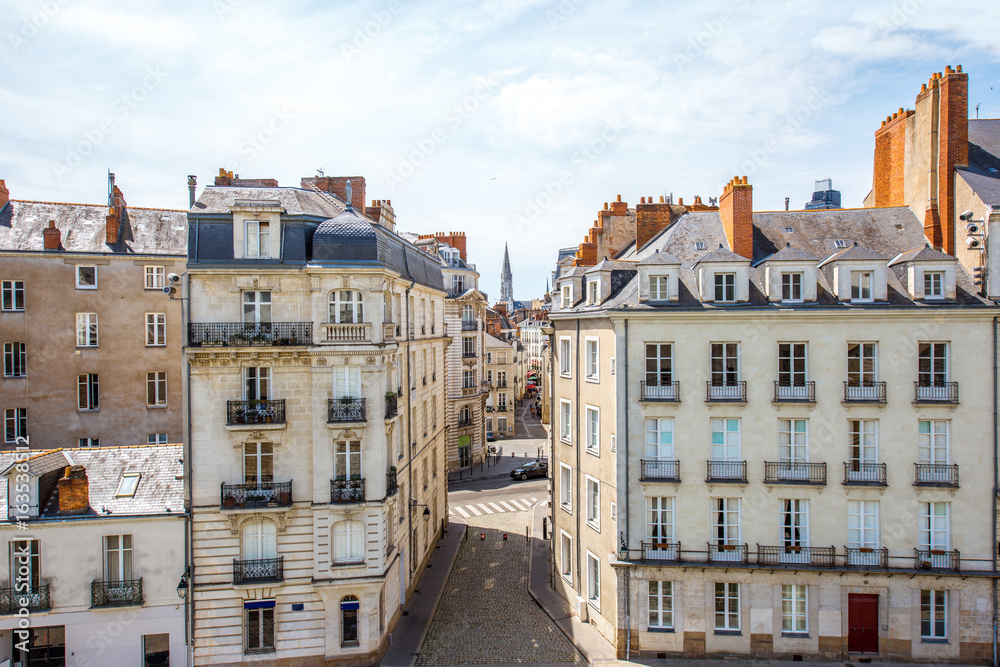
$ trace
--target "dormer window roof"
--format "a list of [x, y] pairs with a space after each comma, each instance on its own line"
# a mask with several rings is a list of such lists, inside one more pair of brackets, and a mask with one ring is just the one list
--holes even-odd
[[819, 264], [820, 268], [830, 263], [833, 269], [833, 277], [832, 284], [835, 297], [839, 300], [854, 303], [864, 303], [887, 300], [887, 257], [856, 244], [832, 255]]
[[905, 281], [909, 295], [912, 299], [928, 301], [939, 300], [952, 300], [956, 298], [956, 283], [957, 257], [926, 246], [918, 249], [901, 253], [889, 262], [890, 267], [898, 266], [904, 271]]
[[764, 259], [761, 264], [764, 268], [765, 275], [764, 288], [769, 301], [790, 304], [806, 302], [815, 302], [817, 298], [817, 258], [787, 243], [784, 248]]
[[737, 303], [749, 301], [749, 279], [750, 259], [726, 249], [720, 244], [718, 248], [706, 254], [695, 265], [698, 276], [701, 302], [709, 303]]
[[679, 258], [665, 251], [661, 251], [657, 253], [637, 263], [641, 267], [650, 266], [680, 266], [681, 262]]
[[820, 267], [830, 263], [849, 261], [861, 261], [884, 262], [888, 260], [888, 258], [876, 252], [870, 250], [862, 246], [855, 242], [853, 245], [832, 255], [820, 263]]

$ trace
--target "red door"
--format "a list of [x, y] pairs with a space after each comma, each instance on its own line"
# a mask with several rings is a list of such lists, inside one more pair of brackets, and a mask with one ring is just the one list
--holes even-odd
[[848, 631], [848, 652], [863, 653], [878, 653], [878, 606], [879, 596], [868, 594], [848, 594]]

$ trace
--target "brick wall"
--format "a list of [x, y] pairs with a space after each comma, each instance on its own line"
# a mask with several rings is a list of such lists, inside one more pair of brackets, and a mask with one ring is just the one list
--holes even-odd
[[732, 251], [747, 258], [752, 259], [753, 250], [752, 185], [748, 184], [747, 176], [733, 178], [725, 187], [719, 203], [719, 213], [729, 245]]
[[365, 212], [366, 192], [365, 178], [360, 176], [351, 176], [349, 177], [302, 177], [300, 186], [305, 189], [311, 189], [310, 185], [326, 192], [332, 193], [344, 201], [348, 202], [346, 186], [349, 180], [352, 187], [351, 206], [358, 211]]
[[635, 208], [636, 219], [635, 240], [636, 250], [640, 249], [649, 241], [679, 217], [686, 209], [681, 209], [679, 214], [672, 205], [666, 203], [661, 195], [659, 203], [654, 203], [652, 197], [643, 197]]
[[89, 509], [89, 481], [84, 466], [68, 466], [64, 476], [58, 480], [58, 498], [60, 514], [83, 514]]
[[9, 201], [9, 191], [5, 184], [4, 180], [0, 179], [0, 209], [4, 208]]
[[901, 107], [897, 112], [887, 118], [875, 135], [875, 150], [873, 176], [873, 200], [871, 204], [876, 207], [889, 207], [906, 205], [904, 197], [904, 167], [907, 120], [915, 114], [914, 110], [904, 111]]
[[219, 175], [214, 179], [214, 186], [244, 187], [264, 188], [265, 187], [278, 187], [278, 181], [275, 179], [242, 179], [238, 174], [234, 175], [233, 172], [220, 169]]
[[434, 232], [436, 233], [418, 236], [421, 239], [434, 238], [440, 242], [445, 243], [458, 250], [463, 261], [468, 261], [467, 254], [466, 237], [464, 232], [450, 232], [446, 234], [441, 232]]
[[956, 70], [946, 66], [941, 82], [939, 140], [938, 196], [942, 249], [949, 254], [955, 255], [955, 225], [956, 213], [955, 209], [954, 174], [955, 167], [968, 165], [968, 78], [959, 65]]

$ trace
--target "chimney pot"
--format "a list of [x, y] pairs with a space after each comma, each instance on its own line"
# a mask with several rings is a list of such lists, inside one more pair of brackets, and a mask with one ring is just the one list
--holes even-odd
[[43, 229], [43, 246], [44, 250], [59, 250], [61, 246], [61, 232], [55, 225], [55, 220], [50, 220], [47, 228]]
[[960, 73], [963, 71], [962, 66], [960, 63], [956, 68], [956, 72]]
[[663, 204], [664, 202], [665, 204], [665, 197], [661, 195], [660, 197], [659, 195], [659, 203]]
[[620, 193], [618, 196], [617, 194], [617, 202], [621, 202], [622, 201]]
[[680, 197], [678, 199], [678, 205], [683, 205], [683, 199], [684, 198]]

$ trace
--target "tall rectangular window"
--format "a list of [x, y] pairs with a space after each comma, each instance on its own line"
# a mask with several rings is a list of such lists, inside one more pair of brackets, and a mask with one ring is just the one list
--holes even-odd
[[736, 583], [726, 583], [716, 582], [715, 587], [715, 631], [740, 631], [740, 585]]
[[807, 419], [778, 419], [779, 431], [779, 461], [790, 463], [804, 463], [808, 461], [808, 438]]
[[4, 410], [5, 418], [5, 442], [10, 443], [16, 443], [22, 438], [27, 438], [27, 408], [8, 408]]
[[463, 357], [472, 357], [476, 356], [476, 344], [475, 337], [471, 336], [466, 336], [462, 338], [463, 350]]
[[353, 365], [341, 366], [334, 367], [334, 377], [333, 398], [357, 398], [361, 397], [361, 379], [360, 366]]
[[40, 541], [36, 539], [29, 539], [25, 540], [11, 540], [10, 582], [26, 582], [29, 591], [37, 591], [41, 584], [40, 569]]
[[780, 501], [782, 506], [781, 517], [781, 524], [782, 546], [789, 547], [809, 547], [808, 528], [809, 519], [808, 512], [808, 500], [802, 499], [785, 499]]
[[586, 450], [590, 453], [599, 454], [600, 432], [600, 424], [599, 409], [591, 406], [586, 406], [586, 417], [585, 422], [587, 431], [586, 446]]
[[674, 418], [646, 418], [646, 459], [657, 461], [674, 460]]
[[264, 602], [244, 603], [246, 644], [245, 652], [249, 654], [274, 652], [275, 648], [274, 639], [274, 601]]
[[589, 281], [588, 284], [588, 304], [599, 304], [599, 287], [600, 285], [598, 281]]
[[741, 538], [740, 498], [714, 498], [711, 500], [712, 506], [712, 534], [711, 540], [716, 546], [739, 545]]
[[735, 302], [735, 273], [714, 273], [715, 289], [715, 302]]
[[782, 633], [808, 633], [808, 618], [807, 587], [803, 585], [782, 585]]
[[76, 320], [77, 347], [98, 347], [98, 313], [76, 313]]
[[246, 246], [246, 257], [251, 258], [270, 258], [270, 244], [269, 221], [247, 220], [245, 222]]
[[165, 332], [166, 326], [164, 313], [146, 313], [146, 346], [165, 346]]
[[657, 545], [666, 546], [662, 543], [673, 543], [675, 536], [674, 505], [674, 497], [647, 496], [646, 501], [646, 538], [653, 543], [652, 548], [656, 549]]
[[269, 442], [245, 442], [244, 447], [243, 467], [244, 471], [244, 483], [252, 485], [264, 484], [273, 482], [273, 444]]
[[803, 300], [802, 293], [802, 284], [803, 274], [799, 273], [781, 273], [782, 285], [782, 302], [800, 302]]
[[132, 535], [109, 535], [104, 537], [105, 579], [108, 582], [118, 583], [133, 580], [132, 557]]
[[874, 549], [880, 547], [879, 528], [879, 504], [877, 500], [848, 500], [848, 547], [854, 549]]
[[668, 386], [673, 382], [672, 368], [672, 343], [646, 343], [645, 348], [645, 381], [647, 386]]
[[851, 300], [857, 302], [868, 302], [873, 300], [872, 289], [873, 273], [868, 271], [852, 271], [851, 274], [852, 285], [851, 290]]
[[0, 295], [2, 295], [2, 310], [7, 312], [22, 311], [25, 309], [24, 295], [24, 281], [4, 280], [0, 285]]
[[918, 424], [919, 440], [918, 449], [919, 463], [930, 464], [949, 464], [949, 422], [945, 420], [919, 420]]
[[921, 502], [920, 506], [919, 529], [919, 548], [926, 550], [950, 550], [950, 502]]
[[667, 301], [669, 298], [669, 285], [668, 276], [662, 275], [655, 275], [649, 277], [650, 287], [649, 300], [654, 301]]
[[921, 639], [942, 640], [947, 639], [947, 590], [921, 590]]
[[739, 369], [739, 343], [711, 343], [711, 382], [713, 386], [732, 386], [738, 383], [740, 374]]
[[100, 408], [99, 395], [99, 380], [97, 374], [82, 374], [78, 376], [78, 408], [81, 410], [96, 410]]
[[661, 630], [673, 628], [673, 601], [672, 581], [656, 581], [650, 580], [648, 584], [648, 606], [649, 610], [648, 629]]
[[360, 479], [362, 475], [362, 459], [361, 442], [357, 440], [350, 441], [341, 441], [335, 442], [334, 449], [334, 473], [336, 479], [347, 480], [354, 478]]
[[4, 343], [3, 349], [4, 353], [4, 377], [24, 377], [26, 374], [26, 347], [24, 343], [16, 342]]
[[858, 464], [872, 464], [878, 462], [878, 420], [849, 420], [850, 436], [850, 461], [853, 469], [858, 469]]
[[159, 372], [147, 372], [147, 406], [154, 407], [163, 407], [167, 405], [167, 374], [164, 370]]
[[148, 265], [144, 267], [145, 279], [145, 289], [162, 289], [165, 285], [165, 270], [163, 266], [152, 266]]
[[246, 367], [244, 370], [244, 399], [249, 401], [258, 400], [269, 400], [271, 395], [270, 391], [271, 373], [271, 367]]
[[572, 582], [572, 537], [565, 532], [561, 532], [560, 547], [560, 574]]
[[711, 459], [717, 461], [733, 461], [740, 460], [740, 419], [711, 419], [712, 442], [711, 447]]
[[587, 550], [587, 571], [588, 575], [587, 590], [587, 599], [590, 604], [599, 609], [600, 607], [600, 562], [599, 557]]
[[599, 342], [595, 339], [588, 339], [586, 342], [586, 379], [589, 381], [597, 381], [599, 378]]
[[572, 477], [572, 469], [564, 464], [561, 464], [560, 471], [560, 506], [565, 510], [572, 512], [572, 488], [573, 484]]
[[807, 379], [806, 364], [806, 343], [779, 343], [778, 370], [779, 385], [784, 387], [791, 386], [804, 386]]
[[948, 380], [948, 344], [943, 342], [933, 343], [922, 341], [919, 345], [918, 378], [919, 386], [944, 386]]
[[561, 338], [559, 348], [560, 374], [564, 376], [570, 376], [571, 372], [571, 342], [569, 338]]
[[853, 386], [867, 386], [878, 380], [877, 369], [877, 344], [873, 342], [850, 342], [848, 346], [848, 385]]
[[600, 523], [600, 481], [588, 475], [586, 478], [586, 519], [587, 523], [596, 529], [599, 529]]
[[568, 400], [560, 400], [560, 437], [563, 442], [572, 443], [572, 435], [571, 431], [572, 425], [572, 405]]

